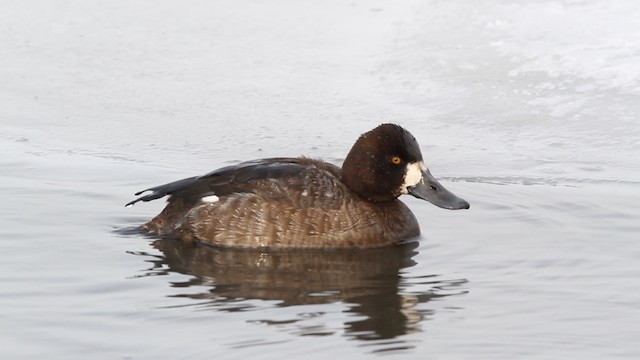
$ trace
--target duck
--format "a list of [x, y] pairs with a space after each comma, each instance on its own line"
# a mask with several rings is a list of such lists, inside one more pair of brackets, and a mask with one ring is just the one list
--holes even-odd
[[128, 208], [141, 201], [147, 202], [168, 196], [166, 207], [156, 216], [141, 226], [141, 230], [151, 235], [222, 247], [255, 248], [305, 248], [326, 249], [383, 247], [402, 243], [420, 236], [420, 228], [414, 213], [398, 198], [403, 195], [411, 195], [445, 209], [456, 210], [469, 208], [470, 204], [441, 185], [426, 166], [418, 142], [411, 133], [399, 125], [386, 123], [378, 126], [359, 137], [345, 158], [341, 167], [321, 160], [305, 157], [285, 157], [258, 159], [220, 168], [204, 175], [191, 177], [143, 190], [135, 194], [138, 198], [126, 204]]

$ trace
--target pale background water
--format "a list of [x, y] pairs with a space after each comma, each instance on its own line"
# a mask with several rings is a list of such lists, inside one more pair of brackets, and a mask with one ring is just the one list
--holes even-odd
[[[640, 353], [640, 2], [634, 1], [232, 1], [17, 1], [0, 3], [0, 358], [92, 359], [211, 358], [377, 358], [381, 356], [428, 359], [637, 359]], [[339, 164], [358, 135], [382, 122], [399, 122], [416, 136], [434, 175], [473, 206], [467, 211], [449, 212], [412, 198], [405, 199], [422, 224], [423, 236], [410, 247], [372, 251], [261, 253], [189, 247], [145, 237], [128, 230], [155, 215], [163, 202], [123, 207], [138, 190], [256, 157], [309, 155]]]

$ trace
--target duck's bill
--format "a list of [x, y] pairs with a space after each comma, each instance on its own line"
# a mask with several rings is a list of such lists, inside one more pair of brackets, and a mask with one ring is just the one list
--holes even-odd
[[408, 188], [408, 192], [415, 197], [428, 201], [437, 206], [442, 208], [454, 210], [461, 209], [467, 209], [471, 206], [468, 202], [460, 198], [445, 188], [433, 177], [428, 169], [422, 172], [422, 180], [416, 185]]

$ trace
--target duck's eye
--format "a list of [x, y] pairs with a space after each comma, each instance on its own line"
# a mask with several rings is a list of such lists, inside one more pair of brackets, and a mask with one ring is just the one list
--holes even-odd
[[391, 161], [392, 163], [397, 165], [401, 163], [402, 161], [400, 157], [396, 156], [395, 156], [391, 158]]

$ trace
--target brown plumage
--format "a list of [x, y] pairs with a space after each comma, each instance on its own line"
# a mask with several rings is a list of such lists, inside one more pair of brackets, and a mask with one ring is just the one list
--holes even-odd
[[423, 166], [421, 153], [416, 141], [407, 131], [396, 125], [385, 124], [360, 137], [347, 157], [342, 168], [322, 161], [305, 158], [276, 158], [257, 160], [223, 168], [202, 176], [189, 178], [146, 190], [152, 192], [127, 204], [132, 205], [139, 201], [148, 201], [169, 195], [168, 204], [162, 212], [142, 227], [151, 233], [214, 245], [244, 247], [346, 248], [353, 247], [376, 247], [393, 244], [419, 235], [420, 231], [414, 215], [397, 197], [405, 193], [424, 198], [421, 188], [440, 188], [439, 196], [446, 199], [426, 199], [438, 205], [453, 208], [468, 208], [468, 203], [445, 190], [437, 182], [427, 185], [424, 181], [431, 181], [430, 174], [424, 167], [422, 177], [407, 185], [410, 169]]

